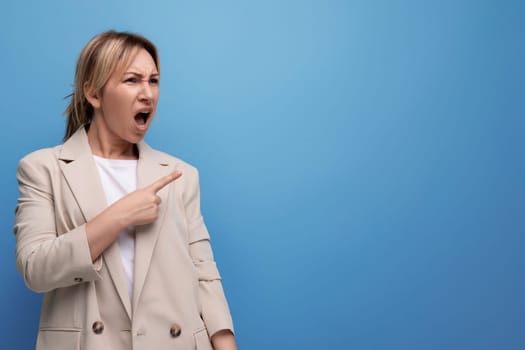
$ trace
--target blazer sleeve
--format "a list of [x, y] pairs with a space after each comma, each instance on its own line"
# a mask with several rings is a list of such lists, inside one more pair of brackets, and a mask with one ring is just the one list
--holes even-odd
[[195, 267], [197, 271], [199, 282], [199, 298], [201, 302], [202, 316], [208, 330], [210, 337], [220, 330], [229, 330], [233, 333], [234, 331], [232, 319], [224, 293], [219, 272], [216, 265], [210, 243], [210, 237], [201, 214], [200, 207], [200, 198], [199, 179], [197, 170], [193, 168], [194, 174], [185, 174], [185, 180], [189, 182], [185, 198], [185, 203], [189, 234], [189, 250]]
[[101, 267], [100, 260], [93, 264], [90, 256], [84, 224], [68, 232], [59, 235], [56, 228], [55, 219], [55, 212], [52, 175], [53, 171], [40, 157], [33, 156], [22, 159], [19, 163], [17, 174], [18, 186], [20, 194], [15, 212], [15, 220], [14, 231], [16, 238], [16, 261], [18, 270], [22, 275], [27, 286], [35, 292], [46, 292], [57, 288], [70, 286], [81, 283], [101, 279], [97, 270]]

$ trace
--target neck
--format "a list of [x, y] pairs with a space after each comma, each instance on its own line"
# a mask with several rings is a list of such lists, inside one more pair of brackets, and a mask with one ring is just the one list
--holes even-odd
[[120, 139], [109, 131], [108, 128], [103, 125], [99, 122], [101, 118], [94, 118], [87, 133], [88, 140], [92, 153], [97, 156], [109, 159], [138, 159], [138, 151], [136, 145]]

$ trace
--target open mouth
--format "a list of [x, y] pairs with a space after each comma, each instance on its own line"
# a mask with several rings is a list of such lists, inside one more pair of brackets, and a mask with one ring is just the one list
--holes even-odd
[[135, 115], [135, 121], [136, 121], [138, 125], [142, 126], [146, 124], [146, 123], [150, 117], [151, 113], [149, 112], [140, 112]]

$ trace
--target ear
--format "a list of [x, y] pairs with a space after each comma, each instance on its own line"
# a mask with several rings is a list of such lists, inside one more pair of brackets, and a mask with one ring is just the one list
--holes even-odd
[[92, 88], [90, 86], [88, 82], [85, 82], [83, 87], [83, 91], [86, 98], [93, 108], [96, 109], [100, 108], [101, 103], [99, 94]]

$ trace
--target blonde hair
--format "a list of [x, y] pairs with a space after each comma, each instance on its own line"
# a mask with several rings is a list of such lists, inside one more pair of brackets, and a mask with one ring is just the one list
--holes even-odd
[[100, 93], [117, 67], [126, 66], [141, 48], [146, 50], [152, 57], [159, 72], [160, 72], [159, 58], [157, 50], [154, 44], [147, 39], [140, 35], [126, 32], [106, 31], [92, 38], [82, 50], [77, 61], [75, 74], [74, 89], [72, 93], [65, 98], [70, 98], [70, 102], [65, 111], [67, 119], [67, 123], [64, 141], [74, 134], [78, 128], [91, 122], [93, 115], [93, 108], [89, 103], [85, 96], [84, 89], [86, 84], [95, 93]]

